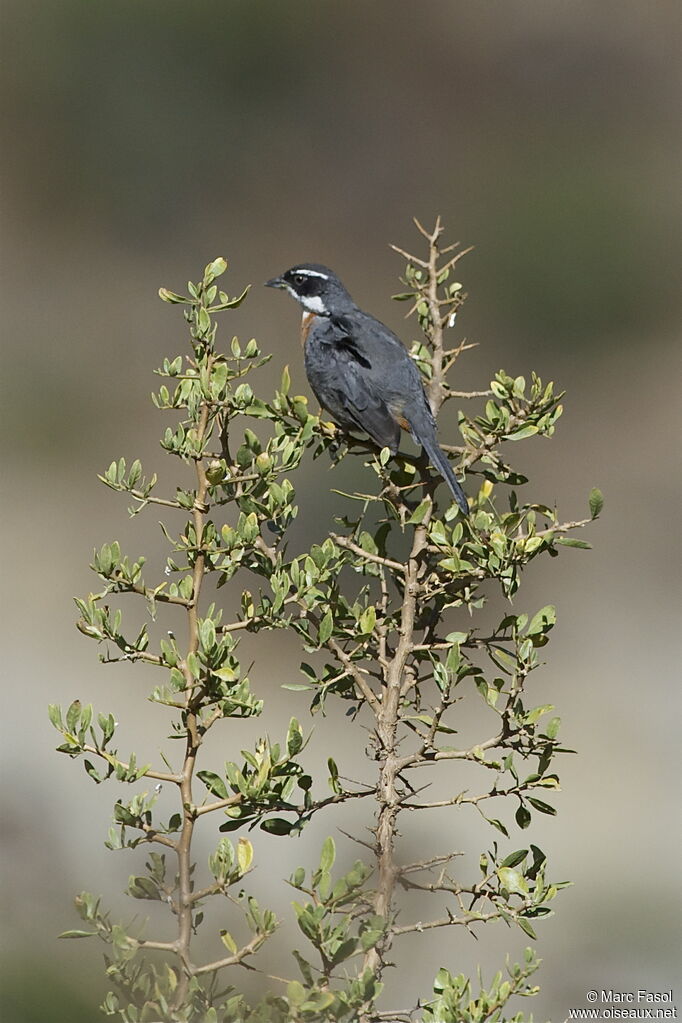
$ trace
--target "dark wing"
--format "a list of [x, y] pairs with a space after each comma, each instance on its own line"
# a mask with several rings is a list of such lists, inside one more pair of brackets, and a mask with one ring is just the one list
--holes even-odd
[[[359, 310], [354, 316], [341, 318], [336, 332], [345, 333], [344, 344], [357, 348], [367, 367], [364, 371], [362, 382], [371, 392], [373, 398], [380, 403], [382, 409], [391, 414], [391, 419], [410, 429], [413, 437], [426, 451], [433, 465], [446, 481], [461, 510], [467, 516], [469, 512], [468, 501], [444, 452], [440, 449], [436, 434], [436, 424], [425, 393], [423, 380], [416, 365], [400, 341], [384, 324]], [[399, 434], [398, 428], [393, 451], [397, 450]], [[366, 425], [367, 432], [374, 436]]]
[[356, 338], [357, 330], [354, 331], [352, 322], [348, 317], [340, 316], [330, 317], [330, 322], [333, 329], [333, 343], [337, 351], [347, 353], [359, 365], [366, 369], [371, 369], [371, 363], [366, 354], [364, 354]]
[[372, 438], [379, 448], [388, 447], [394, 454], [397, 450], [399, 445], [400, 427], [380, 397], [373, 393], [370, 381], [361, 375], [363, 371], [355, 362], [349, 360], [346, 373], [343, 380], [339, 382], [337, 393], [351, 419]]
[[328, 341], [335, 350], [338, 373], [334, 386], [335, 395], [350, 420], [369, 435], [380, 448], [389, 447], [394, 454], [399, 447], [400, 427], [386, 405], [381, 389], [377, 384], [377, 378], [372, 361], [373, 352], [364, 347], [355, 335], [352, 322], [346, 317], [333, 317], [331, 323], [333, 330]]

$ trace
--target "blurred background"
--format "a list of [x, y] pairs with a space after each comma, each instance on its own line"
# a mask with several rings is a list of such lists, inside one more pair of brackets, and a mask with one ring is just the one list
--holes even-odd
[[[484, 388], [494, 372], [539, 373], [568, 391], [555, 440], [525, 442], [514, 453], [535, 498], [558, 503], [565, 518], [583, 517], [594, 484], [606, 494], [604, 517], [587, 534], [596, 546], [533, 567], [515, 605], [520, 612], [556, 602], [560, 619], [533, 692], [559, 708], [564, 739], [580, 756], [564, 758], [558, 818], [538, 820], [508, 848], [536, 842], [548, 852], [552, 878], [575, 880], [539, 933], [541, 995], [523, 1007], [538, 1019], [564, 1020], [590, 988], [667, 990], [679, 974], [679, 584], [680, 156], [680, 9], [676, 0], [547, 0], [481, 4], [459, 0], [343, 2], [102, 2], [5, 0], [2, 11], [3, 230], [2, 234], [3, 598], [3, 1019], [10, 1023], [93, 1021], [104, 984], [100, 945], [55, 941], [57, 932], [78, 925], [71, 899], [82, 888], [104, 893], [118, 919], [137, 909], [121, 895], [129, 874], [140, 870], [145, 852], [111, 854], [102, 847], [116, 790], [92, 786], [81, 768], [56, 755], [45, 704], [90, 700], [122, 721], [121, 746], [151, 757], [164, 744], [163, 721], [142, 700], [152, 683], [143, 670], [99, 666], [95, 648], [75, 632], [72, 597], [97, 586], [87, 567], [93, 547], [116, 537], [135, 554], [163, 551], [154, 513], [128, 522], [125, 502], [98, 484], [95, 475], [121, 454], [169, 473], [157, 440], [165, 423], [147, 399], [160, 358], [184, 351], [183, 318], [155, 297], [160, 284], [178, 290], [218, 254], [230, 258], [229, 292], [262, 282], [298, 260], [322, 261], [336, 268], [357, 300], [410, 340], [414, 329], [391, 299], [403, 264], [387, 243], [417, 250], [413, 214], [429, 225], [440, 211], [451, 239], [477, 246], [458, 269], [469, 296], [457, 332], [480, 345], [459, 360], [455, 387]], [[488, 976], [528, 942], [504, 928], [487, 927], [476, 942], [456, 929], [398, 949], [391, 1006], [428, 992], [438, 966], [467, 970], [480, 960]], [[258, 384], [266, 394], [288, 361], [297, 390], [308, 394], [298, 348], [298, 313], [288, 298], [256, 287], [242, 308], [224, 320], [224, 339], [255, 336], [274, 357]], [[340, 814], [296, 841], [255, 835], [262, 866], [249, 880], [259, 897], [285, 915], [289, 896], [277, 879], [298, 863], [310, 863], [326, 831], [368, 823]], [[260, 643], [254, 687], [271, 697], [264, 727], [279, 736], [291, 713], [305, 718], [305, 694], [283, 692], [280, 683], [299, 680], [296, 644], [276, 636]], [[308, 540], [339, 507], [325, 463], [315, 462], [296, 481], [303, 500], [298, 536]], [[496, 837], [462, 812], [430, 822], [429, 840], [437, 847], [477, 851]], [[339, 762], [358, 757], [363, 736], [316, 718], [312, 763], [348, 735]], [[245, 741], [227, 724], [214, 751], [217, 765]], [[266, 965], [292, 974], [284, 934]], [[454, 432], [455, 409], [448, 409], [440, 435]], [[356, 851], [337, 833], [342, 861]], [[202, 862], [214, 836], [205, 832], [199, 849]], [[366, 479], [348, 459], [341, 472]], [[449, 785], [463, 787], [455, 767]]]

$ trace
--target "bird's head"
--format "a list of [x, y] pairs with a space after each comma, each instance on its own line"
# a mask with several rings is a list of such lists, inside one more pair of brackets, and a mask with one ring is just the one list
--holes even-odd
[[306, 311], [320, 315], [327, 316], [342, 312], [352, 305], [352, 299], [342, 283], [333, 271], [323, 265], [307, 263], [294, 266], [280, 275], [266, 282], [266, 286], [285, 290], [302, 305]]

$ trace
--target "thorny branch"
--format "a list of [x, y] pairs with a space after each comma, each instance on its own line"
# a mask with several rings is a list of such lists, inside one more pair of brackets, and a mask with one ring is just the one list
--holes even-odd
[[[393, 920], [395, 887], [403, 872], [395, 861], [395, 846], [398, 833], [398, 816], [405, 798], [400, 781], [400, 772], [420, 762], [426, 762], [426, 748], [407, 756], [399, 754], [399, 730], [402, 700], [415, 680], [409, 660], [415, 646], [414, 635], [418, 610], [427, 586], [423, 571], [422, 556], [428, 544], [429, 510], [420, 523], [415, 526], [410, 553], [405, 564], [396, 564], [392, 560], [378, 557], [367, 558], [399, 574], [404, 581], [403, 596], [397, 640], [392, 656], [386, 657], [387, 640], [382, 636], [382, 693], [380, 703], [373, 707], [375, 718], [376, 754], [379, 761], [379, 780], [377, 792], [377, 816], [374, 831], [374, 851], [377, 863], [377, 881], [373, 906], [375, 913], [388, 921], [383, 940], [366, 953], [364, 965], [380, 978], [385, 968], [393, 939], [411, 928], [399, 928]], [[452, 311], [453, 302], [442, 302], [438, 294], [439, 278], [457, 262], [463, 252], [453, 255], [442, 266], [439, 240], [443, 228], [439, 217], [433, 230], [429, 232], [416, 220], [417, 227], [429, 244], [428, 260], [421, 260], [395, 247], [410, 263], [425, 270], [419, 293], [428, 306], [430, 329], [428, 339], [432, 369], [427, 391], [433, 413], [437, 415], [446, 395], [445, 374], [455, 359], [445, 360], [444, 330]], [[433, 496], [433, 483], [422, 473], [424, 495]], [[345, 540], [344, 545], [366, 559], [367, 552]], [[377, 1018], [369, 1012], [365, 1019]], [[412, 309], [419, 305], [419, 297]]]
[[[197, 498], [192, 512], [197, 544], [194, 566], [191, 602], [187, 608], [188, 634], [187, 654], [180, 666], [186, 679], [187, 689], [185, 721], [186, 725], [186, 744], [181, 776], [180, 789], [183, 808], [183, 826], [177, 846], [178, 874], [178, 928], [177, 951], [184, 968], [179, 979], [175, 1001], [176, 1008], [182, 1006], [186, 999], [189, 981], [195, 970], [191, 962], [190, 953], [193, 919], [191, 846], [196, 816], [193, 807], [192, 782], [196, 759], [201, 742], [193, 685], [194, 681], [188, 663], [189, 655], [196, 655], [199, 647], [198, 608], [205, 572], [205, 551], [203, 545], [204, 513], [199, 508], [207, 503], [208, 484], [202, 459], [196, 459]], [[197, 434], [199, 445], [203, 443], [209, 423], [209, 407], [205, 403], [201, 410]]]

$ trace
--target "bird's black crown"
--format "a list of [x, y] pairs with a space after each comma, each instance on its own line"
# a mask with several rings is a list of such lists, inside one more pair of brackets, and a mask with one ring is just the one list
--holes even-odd
[[266, 282], [266, 286], [285, 289], [307, 310], [322, 315], [329, 315], [347, 309], [352, 300], [344, 285], [333, 271], [324, 265], [312, 263], [303, 263], [290, 268], [278, 277]]

